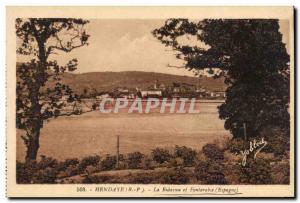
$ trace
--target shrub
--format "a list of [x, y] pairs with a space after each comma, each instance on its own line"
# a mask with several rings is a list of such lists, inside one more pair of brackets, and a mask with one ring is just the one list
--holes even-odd
[[92, 174], [100, 171], [100, 168], [97, 166], [88, 165], [85, 170], [86, 174]]
[[189, 178], [188, 177], [185, 173], [186, 172], [184, 168], [182, 167], [178, 167], [176, 168], [175, 168], [162, 174], [160, 183], [165, 184], [187, 184], [189, 182]]
[[106, 155], [105, 159], [102, 160], [101, 165], [101, 169], [104, 170], [112, 170], [116, 168], [116, 162], [117, 164], [116, 156], [114, 156]]
[[144, 155], [142, 153], [138, 152], [133, 152], [135, 153], [129, 153], [128, 156], [128, 168], [133, 169], [141, 168], [142, 158], [143, 160]]
[[161, 164], [165, 162], [170, 160], [171, 156], [168, 150], [160, 148], [157, 148], [151, 151], [153, 152], [151, 153], [154, 161], [156, 161], [156, 162]]
[[79, 162], [78, 158], [70, 158], [72, 159], [67, 159], [64, 161], [64, 165], [67, 167], [71, 166], [72, 165], [73, 166], [79, 164]]
[[109, 176], [105, 176], [93, 175], [89, 175], [85, 177], [82, 182], [83, 183], [89, 184], [94, 183], [98, 184], [99, 183], [103, 183], [110, 182], [108, 181], [112, 178]]
[[225, 178], [224, 171], [224, 166], [222, 163], [209, 159], [205, 160], [207, 161], [199, 161], [194, 170], [194, 173], [197, 179], [198, 180], [199, 180], [205, 184], [226, 184], [227, 182]]
[[239, 178], [237, 174], [239, 174], [240, 159], [238, 162], [233, 162], [235, 161], [228, 160], [228, 162], [224, 163], [225, 168], [224, 169], [223, 171], [226, 179], [227, 184], [231, 184], [236, 185], [240, 183]]
[[207, 160], [205, 161], [198, 161], [198, 162], [194, 170], [195, 177], [197, 178], [197, 180], [204, 181], [205, 181], [208, 173], [209, 163]]
[[290, 167], [289, 163], [277, 163], [273, 165], [272, 164], [271, 170], [272, 178], [272, 182], [275, 184], [289, 184], [290, 180]]
[[169, 160], [168, 167], [177, 167], [185, 165], [184, 164], [184, 160], [182, 158], [178, 157], [174, 158], [172, 158]]
[[59, 171], [58, 175], [57, 173], [57, 178], [60, 179], [68, 177], [76, 176], [76, 175], [80, 174], [79, 169], [78, 171], [78, 167], [74, 166], [70, 165], [72, 166], [70, 166], [65, 170], [63, 171]]
[[231, 165], [232, 164], [233, 164], [241, 161], [243, 156], [242, 157], [241, 151], [239, 154], [233, 153], [232, 154], [229, 150], [225, 150], [227, 151], [224, 151], [224, 161], [229, 161]]
[[41, 155], [41, 159], [37, 164], [37, 168], [40, 169], [52, 168], [56, 168], [58, 166], [58, 162], [57, 160], [50, 157], [47, 157], [43, 155]]
[[148, 184], [152, 183], [153, 179], [154, 178], [150, 175], [144, 174], [140, 174], [142, 175], [137, 176], [133, 179], [132, 183], [141, 184]]
[[57, 169], [48, 167], [49, 168], [43, 169], [42, 169], [36, 172], [33, 177], [32, 180], [34, 183], [45, 184], [45, 183], [50, 184], [54, 184], [58, 174], [58, 170]]
[[68, 177], [74, 176], [79, 174], [80, 172], [78, 168], [78, 167], [75, 166], [77, 165], [71, 165], [67, 167], [66, 171], [65, 171]]
[[183, 159], [183, 164], [186, 166], [193, 166], [195, 164], [196, 156], [197, 154], [195, 150], [192, 150], [192, 149], [185, 146], [180, 147], [176, 145], [175, 148], [175, 157], [178, 157]]
[[290, 144], [289, 134], [283, 131], [278, 128], [274, 127], [268, 127], [263, 130], [260, 135], [265, 138], [265, 139], [268, 143], [266, 146], [263, 150], [264, 151], [272, 153], [274, 153], [275, 156], [279, 156], [289, 154]]
[[67, 170], [68, 167], [73, 166], [77, 166], [79, 164], [79, 160], [77, 158], [73, 158], [71, 159], [67, 159], [64, 161], [59, 163], [58, 166], [57, 165], [59, 171], [63, 171]]
[[82, 109], [75, 109], [74, 112], [75, 115], [79, 115], [82, 114]]
[[226, 144], [225, 148], [231, 152], [232, 153], [236, 154], [240, 154], [240, 151], [245, 149], [247, 148], [247, 144], [249, 144], [249, 143], [244, 141], [243, 139], [239, 138], [235, 138], [228, 140], [226, 143]]
[[270, 162], [267, 161], [263, 159], [254, 159], [249, 157], [248, 159], [247, 157], [247, 161], [245, 166], [240, 165], [239, 168], [239, 175], [238, 173], [240, 183], [247, 184], [270, 184], [272, 183], [271, 170]]
[[96, 166], [94, 167], [98, 166], [99, 162], [100, 162], [101, 158], [99, 155], [95, 155], [93, 156], [88, 156], [83, 158], [80, 162], [78, 166], [78, 168], [79, 172], [83, 173], [86, 169], [87, 166]]
[[224, 152], [217, 147], [217, 145], [213, 144], [205, 144], [207, 145], [203, 146], [202, 151], [205, 156], [210, 159], [215, 160], [223, 160], [224, 158]]
[[142, 159], [141, 166], [144, 170], [153, 170], [156, 166], [157, 168], [157, 163], [151, 159], [147, 157], [145, 157]]
[[96, 110], [98, 106], [96, 103], [93, 103], [92, 106], [92, 110]]
[[118, 168], [119, 170], [123, 170], [128, 169], [128, 166], [127, 161], [119, 161], [119, 165]]
[[16, 166], [16, 180], [18, 184], [27, 184], [32, 183], [32, 178], [34, 173], [37, 171], [36, 162], [32, 162], [29, 164], [27, 164], [17, 161]]
[[50, 157], [47, 157], [42, 155], [40, 161], [38, 162], [34, 161], [29, 163], [25, 163], [17, 162], [16, 169], [16, 175], [17, 183], [25, 184], [32, 183], [55, 183], [56, 177], [58, 173], [57, 166], [58, 168], [58, 161]]

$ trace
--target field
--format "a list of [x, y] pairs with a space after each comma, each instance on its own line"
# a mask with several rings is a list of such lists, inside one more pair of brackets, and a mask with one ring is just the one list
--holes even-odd
[[[229, 132], [224, 129], [224, 121], [219, 119], [217, 109], [218, 103], [199, 103], [201, 114], [161, 114], [157, 113], [143, 114], [129, 114], [125, 113], [115, 114], [103, 114], [98, 111], [91, 112], [76, 116], [65, 116], [45, 122], [41, 131], [39, 155], [46, 155], [61, 160], [68, 158], [76, 157], [81, 158], [88, 155], [99, 154], [116, 154], [116, 145], [117, 135], [120, 135], [120, 153], [124, 154], [136, 151], [144, 153], [150, 153], [152, 149], [157, 147], [172, 148], [176, 145], [187, 146], [199, 150], [205, 144], [229, 136]], [[24, 160], [25, 152], [25, 148], [22, 140], [20, 137], [24, 132], [17, 130], [17, 160]]]

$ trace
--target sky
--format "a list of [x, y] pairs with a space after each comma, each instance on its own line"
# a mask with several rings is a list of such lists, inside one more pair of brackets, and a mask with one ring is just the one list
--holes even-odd
[[[139, 71], [156, 72], [180, 75], [194, 76], [194, 73], [185, 69], [179, 68], [169, 67], [169, 65], [176, 66], [182, 66], [185, 62], [176, 58], [175, 55], [176, 52], [165, 46], [152, 35], [151, 31], [162, 26], [166, 20], [147, 20], [143, 19], [139, 20], [127, 19], [99, 19], [90, 21], [86, 28], [89, 35], [90, 33], [89, 45], [81, 48], [75, 49], [70, 53], [65, 53], [59, 52], [59, 56], [55, 55], [52, 58], [63, 64], [73, 58], [78, 58], [79, 64], [76, 73], [114, 71]], [[280, 21], [280, 31], [283, 35], [283, 42], [286, 43], [288, 42], [289, 25], [287, 20], [285, 21]], [[27, 60], [23, 57], [18, 57], [18, 60], [22, 61]], [[198, 46], [205, 46], [203, 43], [199, 42]]]

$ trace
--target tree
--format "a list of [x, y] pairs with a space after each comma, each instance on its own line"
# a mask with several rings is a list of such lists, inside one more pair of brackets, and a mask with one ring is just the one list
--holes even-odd
[[82, 93], [81, 96], [83, 98], [88, 98], [89, 97], [88, 94], [88, 89], [86, 88], [84, 88]]
[[[285, 46], [282, 42], [282, 35], [279, 31], [279, 25], [278, 20], [272, 19], [207, 19], [197, 22], [186, 19], [170, 19], [165, 22], [164, 26], [153, 31], [154, 36], [167, 46], [171, 47], [177, 51], [176, 57], [185, 60], [185, 69], [201, 71], [200, 73], [207, 72], [214, 75], [215, 78], [220, 77], [225, 77], [225, 82], [227, 86], [225, 103], [219, 107], [219, 117], [225, 120], [225, 129], [230, 130], [234, 137], [243, 137], [243, 125], [246, 124], [248, 138], [255, 136], [265, 128], [269, 126], [277, 126], [289, 133], [289, 115], [288, 111], [289, 97], [289, 58]], [[193, 46], [180, 43], [181, 37], [195, 37], [197, 41], [204, 42], [206, 46]]]
[[[29, 162], [36, 159], [39, 147], [40, 130], [43, 125], [43, 121], [52, 117], [56, 117], [60, 114], [60, 110], [65, 104], [59, 101], [63, 95], [68, 95], [68, 102], [71, 102], [79, 98], [69, 87], [61, 83], [60, 75], [66, 71], [75, 71], [78, 63], [77, 59], [73, 59], [63, 66], [59, 65], [57, 61], [48, 58], [53, 54], [58, 54], [62, 52], [70, 52], [75, 49], [88, 44], [89, 35], [85, 31], [85, 25], [89, 22], [81, 19], [51, 18], [38, 18], [22, 19], [18, 18], [15, 23], [17, 39], [20, 45], [17, 49], [17, 54], [28, 55], [32, 58], [30, 62], [17, 65], [17, 84], [16, 91], [17, 95], [16, 102], [16, 113], [17, 127], [25, 130], [27, 134], [22, 137], [27, 148], [26, 157], [26, 161]], [[55, 82], [55, 86], [46, 88], [46, 83], [49, 81]]]

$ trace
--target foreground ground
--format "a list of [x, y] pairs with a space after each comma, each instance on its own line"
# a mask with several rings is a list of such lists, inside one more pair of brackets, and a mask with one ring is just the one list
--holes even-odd
[[[108, 184], [112, 183], [137, 184], [224, 184], [290, 184], [289, 143], [289, 137], [283, 137], [284, 133], [275, 128], [268, 129], [267, 134], [259, 135], [256, 139], [260, 140], [263, 135], [268, 142], [268, 146], [258, 153], [256, 159], [251, 153], [247, 158], [246, 165], [242, 165], [242, 156], [239, 151], [249, 148], [249, 143], [242, 139], [228, 139], [229, 133], [224, 130], [224, 122], [218, 118], [217, 107], [219, 103], [200, 103], [201, 114], [161, 114], [157, 113], [145, 114], [102, 114], [98, 111], [91, 112], [76, 116], [63, 116], [45, 123], [41, 133], [40, 148], [37, 162], [24, 163], [25, 148], [21, 139], [22, 131], [18, 131], [17, 147], [17, 182], [24, 184], [36, 184], [73, 183], [77, 184], [86, 183]], [[120, 135], [120, 161], [117, 165], [116, 150], [116, 135]]]

